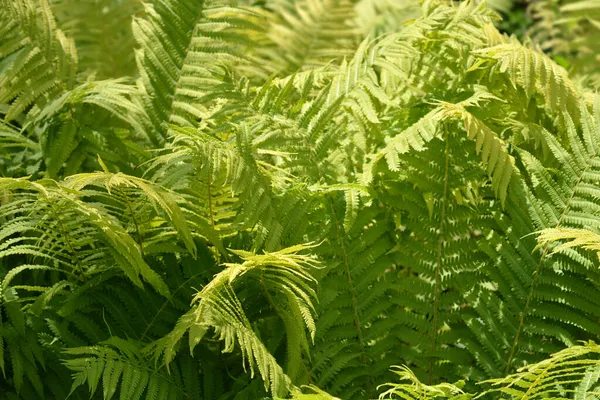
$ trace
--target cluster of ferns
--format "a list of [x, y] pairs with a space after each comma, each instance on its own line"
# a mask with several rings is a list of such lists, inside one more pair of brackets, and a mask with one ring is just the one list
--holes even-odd
[[600, 399], [600, 287], [600, 2], [596, 0], [533, 0], [527, 9], [532, 24], [516, 36], [500, 30], [513, 1], [383, 0], [0, 0], [0, 396], [3, 400], [68, 399], [176, 400], [339, 399]]

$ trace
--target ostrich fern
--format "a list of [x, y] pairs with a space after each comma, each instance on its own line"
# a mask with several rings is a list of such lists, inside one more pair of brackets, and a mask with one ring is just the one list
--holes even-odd
[[[497, 31], [498, 14], [480, 2], [392, 2], [376, 0], [268, 0], [263, 2], [215, 0], [96, 1], [0, 0], [0, 391], [6, 399], [255, 399], [268, 397], [304, 399], [429, 398], [594, 398], [598, 396], [598, 355], [600, 271], [598, 267], [599, 201], [600, 97], [588, 85], [598, 64], [565, 69], [555, 62], [559, 47], [550, 56]], [[577, 24], [587, 24], [579, 13], [588, 4], [571, 2], [560, 11], [577, 13]], [[491, 5], [505, 10], [506, 1]]]

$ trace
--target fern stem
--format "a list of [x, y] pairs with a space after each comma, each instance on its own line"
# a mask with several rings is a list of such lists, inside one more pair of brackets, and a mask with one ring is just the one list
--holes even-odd
[[[364, 340], [362, 330], [362, 324], [360, 316], [358, 303], [355, 286], [354, 286], [349, 264], [347, 252], [343, 232], [338, 220], [332, 201], [328, 198], [329, 203], [335, 226], [342, 252], [345, 271], [350, 288], [350, 292], [352, 300], [354, 322], [357, 330], [358, 340], [361, 347], [361, 362], [366, 368], [366, 357], [364, 349]], [[368, 378], [368, 386], [367, 391], [369, 395], [368, 398], [373, 397], [372, 388], [373, 386], [372, 377], [369, 373]]]
[[87, 278], [80, 260], [72, 244], [60, 217], [60, 212], [57, 210], [52, 202], [50, 202], [52, 209], [54, 210], [59, 227], [67, 245], [72, 255], [73, 260], [74, 260], [84, 282], [87, 282]]
[[138, 223], [131, 206], [131, 203], [124, 189], [120, 192], [122, 192], [126, 203], [132, 218], [136, 232], [136, 235], [138, 240], [138, 244], [140, 248], [142, 258], [143, 256], [144, 258], [144, 249], [143, 242], [141, 234]]
[[192, 29], [189, 39], [184, 52], [184, 56], [181, 65], [176, 66], [179, 68], [178, 75], [176, 79], [175, 86], [173, 89], [169, 111], [165, 118], [166, 122], [170, 120], [171, 115], [173, 115], [175, 110], [175, 96], [180, 85], [182, 80], [181, 76], [189, 54], [192, 52], [191, 47], [193, 43], [193, 39], [197, 31], [199, 22], [204, 16], [204, 0], [198, 0], [197, 5], [199, 9], [195, 20]]
[[[352, 298], [353, 309], [354, 315], [354, 320], [357, 330], [358, 338], [362, 346], [363, 343], [362, 325], [358, 309], [358, 301], [356, 296], [356, 292], [351, 274], [345, 242], [342, 234], [341, 233], [341, 228], [339, 223], [332, 203], [329, 198], [329, 203], [332, 214], [336, 228], [336, 232], [338, 233], [338, 237], [342, 251], [344, 266], [347, 279], [349, 285]], [[364, 358], [364, 352], [363, 355]]]
[[215, 225], [213, 213], [212, 200], [212, 194], [211, 189], [212, 183], [211, 176], [212, 172], [211, 170], [210, 163], [208, 164], [207, 179], [207, 188], [208, 200], [209, 214], [211, 226], [214, 232], [215, 230]]
[[434, 362], [433, 355], [436, 350], [437, 344], [437, 339], [439, 311], [441, 276], [442, 258], [445, 230], [445, 224], [447, 201], [449, 170], [449, 142], [447, 133], [446, 132], [445, 143], [444, 168], [444, 185], [440, 208], [440, 218], [439, 233], [436, 253], [435, 281], [434, 288], [433, 320], [432, 321], [431, 333], [432, 339], [430, 349], [430, 353], [429, 383], [432, 383], [433, 375]]
[[153, 325], [153, 324], [157, 318], [162, 312], [166, 306], [166, 305], [170, 303], [179, 290], [185, 286], [193, 279], [203, 274], [205, 272], [201, 272], [196, 274], [189, 278], [180, 285], [163, 304], [156, 314], [153, 317], [142, 334], [139, 338], [139, 340], [143, 339], [147, 334], [149, 330]]
[[[364, 350], [364, 340], [362, 330], [362, 324], [359, 311], [357, 296], [350, 269], [343, 230], [340, 225], [333, 203], [333, 202], [329, 196], [327, 199], [331, 212], [342, 253], [345, 272], [350, 289], [351, 299], [352, 297], [353, 317], [357, 332], [358, 341], [361, 347], [361, 361], [363, 365], [366, 365], [366, 356]], [[324, 178], [318, 161], [317, 160], [313, 147], [307, 137], [304, 137], [306, 146], [310, 155], [314, 167], [320, 180]], [[371, 396], [373, 384], [372, 377], [369, 373], [368, 378], [368, 386], [367, 391]]]
[[[541, 269], [542, 264], [549, 250], [550, 243], [547, 243], [544, 247], [539, 261], [534, 272], [531, 285], [524, 308], [520, 316], [519, 322], [513, 343], [510, 350], [505, 369], [505, 374], [509, 373], [511, 364], [515, 355], [519, 337], [524, 325], [524, 321], [528, 311], [530, 303], [532, 299], [537, 282]], [[553, 228], [558, 228], [560, 227], [573, 199], [577, 188], [583, 179], [584, 176], [589, 168], [589, 165], [581, 174], [577, 182], [573, 187], [572, 192], [557, 223]]]

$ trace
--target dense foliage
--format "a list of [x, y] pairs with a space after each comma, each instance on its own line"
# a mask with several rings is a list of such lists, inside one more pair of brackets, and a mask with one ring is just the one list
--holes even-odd
[[[2, 399], [256, 399], [265, 397], [306, 399], [429, 398], [600, 399], [600, 295], [600, 94], [599, 49], [600, 3], [593, 0], [535, 0], [528, 7], [532, 25], [506, 23], [515, 10], [511, 0], [451, 3], [445, 0], [216, 0], [0, 0], [0, 391]], [[500, 32], [513, 26], [525, 40]]]

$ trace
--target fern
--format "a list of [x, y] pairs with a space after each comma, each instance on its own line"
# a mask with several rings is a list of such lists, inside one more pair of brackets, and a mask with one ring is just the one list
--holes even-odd
[[395, 395], [405, 399], [445, 398], [458, 400], [462, 399], [497, 398], [499, 397], [523, 400], [533, 398], [574, 399], [595, 398], [598, 393], [595, 385], [598, 378], [598, 361], [597, 357], [598, 347], [594, 342], [588, 342], [580, 345], [565, 349], [538, 363], [522, 368], [519, 372], [502, 378], [478, 382], [480, 385], [489, 387], [477, 393], [463, 393], [460, 388], [465, 382], [458, 382], [457, 385], [444, 383], [433, 386], [422, 384], [407, 367], [396, 367], [400, 381], [410, 381], [410, 383], [388, 383], [383, 386], [391, 387], [380, 395], [379, 399], [390, 398]]
[[74, 372], [71, 393], [78, 387], [87, 383], [91, 397], [96, 392], [101, 384], [104, 399], [111, 399], [117, 391], [123, 396], [134, 399], [149, 398], [174, 399], [181, 398], [182, 390], [165, 372], [152, 369], [150, 364], [140, 356], [142, 350], [135, 342], [112, 338], [104, 342], [100, 342], [98, 346], [68, 349], [65, 353], [69, 358], [65, 361], [65, 365]]
[[558, 399], [579, 398], [594, 398], [598, 393], [597, 389], [592, 388], [597, 373], [598, 363], [594, 356], [598, 351], [597, 345], [591, 341], [583, 345], [566, 349], [554, 354], [549, 358], [539, 363], [524, 368], [518, 373], [505, 378], [487, 381], [492, 387], [475, 398], [490, 394], [501, 393], [507, 394], [514, 398], [524, 399], [534, 397], [551, 396]]
[[531, 3], [528, 9], [534, 21], [529, 33], [533, 41], [550, 54], [562, 65], [567, 68], [572, 76], [583, 82], [587, 86], [597, 88], [599, 81], [596, 53], [597, 53], [597, 44], [594, 38], [598, 29], [599, 7], [595, 2], [574, 0], [554, 2], [539, 0]]
[[135, 65], [134, 40], [131, 27], [132, 17], [140, 15], [143, 11], [142, 2], [137, 0], [121, 1], [106, 0], [101, 2], [93, 1], [76, 2], [71, 0], [54, 0], [49, 2], [58, 23], [66, 34], [74, 39], [77, 48], [79, 61], [79, 68], [88, 75], [100, 79], [118, 78], [124, 76], [132, 76], [135, 72]]
[[462, 395], [462, 390], [456, 385], [444, 383], [432, 386], [421, 383], [409, 368], [404, 366], [400, 367], [395, 367], [394, 373], [396, 373], [401, 381], [411, 381], [407, 384], [395, 384], [389, 383], [382, 386], [391, 386], [391, 388], [380, 394], [378, 399], [393, 398], [392, 396], [398, 396], [404, 399], [444, 398], [459, 399], [468, 397]]
[[[217, 275], [213, 279], [194, 299], [195, 306], [179, 320], [173, 331], [168, 335], [151, 345], [150, 349], [156, 359], [163, 358], [167, 365], [174, 359], [177, 344], [188, 331], [190, 353], [202, 339], [210, 328], [214, 329], [220, 340], [225, 342], [224, 352], [231, 352], [236, 343], [240, 346], [243, 362], [249, 364], [252, 377], [256, 367], [263, 380], [266, 389], [280, 395], [286, 392], [291, 383], [289, 378], [266, 348], [252, 328], [241, 303], [235, 291], [236, 283], [245, 277], [261, 287], [269, 304], [285, 322], [292, 325], [286, 325], [289, 357], [296, 357], [290, 363], [298, 362], [297, 353], [307, 348], [306, 340], [302, 334], [303, 328], [296, 323], [303, 321], [314, 340], [315, 333], [312, 299], [315, 295], [314, 290], [307, 283], [314, 279], [304, 270], [313, 263], [309, 257], [294, 254], [308, 246], [297, 246], [277, 252], [257, 255], [241, 251], [235, 252], [245, 261], [241, 264], [225, 263], [227, 268]], [[287, 370], [292, 370], [298, 367], [291, 365]], [[294, 349], [293, 344], [301, 348]]]
[[2, 2], [3, 18], [7, 23], [2, 25], [2, 49], [0, 59], [4, 60], [7, 58], [11, 61], [2, 63], [2, 80], [0, 80], [0, 103], [11, 103], [5, 114], [5, 120], [13, 120], [27, 112], [31, 105], [35, 105], [33, 112], [40, 109], [48, 100], [57, 97], [65, 90], [73, 88], [76, 82], [78, 60], [74, 42], [70, 39], [58, 28], [50, 7], [45, 0], [37, 2], [29, 1], [6, 1]]
[[[536, 24], [522, 43], [495, 28], [511, 24], [482, 2], [347, 0], [190, 1], [184, 0], [130, 1], [0, 0], [0, 389], [6, 399], [161, 398], [249, 399], [274, 398], [488, 398], [511, 397], [596, 398], [599, 374], [592, 342], [598, 334], [598, 166], [600, 99], [595, 92], [596, 68], [593, 37], [597, 6], [589, 1], [550, 2], [539, 0], [529, 6]], [[505, 14], [512, 2], [495, 1], [491, 7]]]
[[[234, 15], [231, 8], [191, 1], [171, 1], [165, 0], [146, 6], [146, 18], [134, 20], [133, 33], [140, 48], [136, 56], [146, 111], [149, 118], [147, 130], [151, 132], [154, 143], [163, 143], [165, 135], [160, 124], [164, 122], [171, 122], [186, 126], [195, 126], [206, 114], [202, 98], [207, 92], [219, 82], [220, 77], [226, 73], [226, 67], [242, 57], [237, 55], [239, 43], [243, 46], [249, 46], [252, 41], [243, 34], [238, 32], [240, 28], [258, 27], [252, 20], [253, 13], [249, 10], [245, 11], [250, 18]], [[173, 27], [168, 31], [163, 31], [164, 26]], [[244, 9], [239, 9], [237, 13], [243, 13]]]
[[306, 69], [311, 69], [326, 64], [332, 60], [339, 59], [350, 54], [357, 44], [358, 35], [352, 20], [355, 15], [352, 2], [347, 0], [329, 0], [325, 1], [307, 0], [292, 2], [277, 0], [272, 6], [274, 10], [268, 17], [271, 21], [266, 35], [269, 43], [258, 49], [258, 57], [265, 62], [265, 74], [275, 74], [283, 76]]

